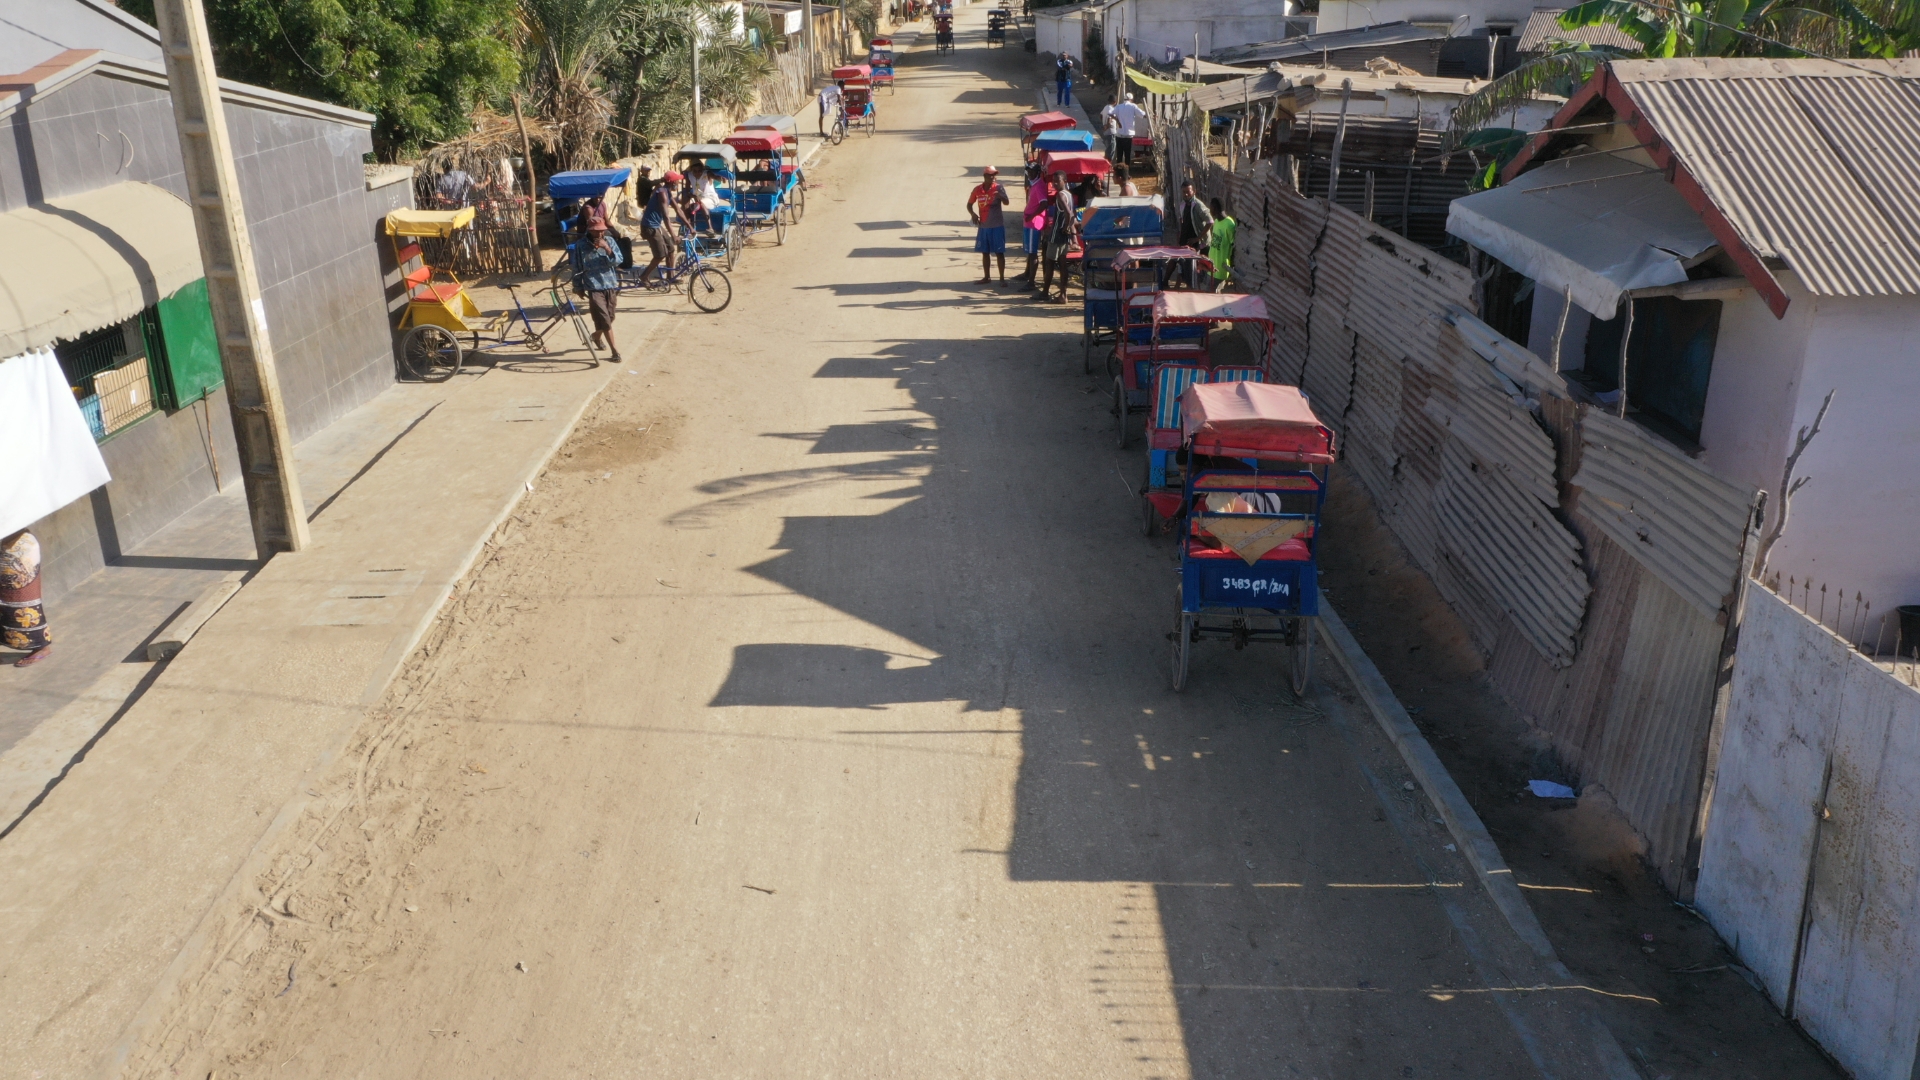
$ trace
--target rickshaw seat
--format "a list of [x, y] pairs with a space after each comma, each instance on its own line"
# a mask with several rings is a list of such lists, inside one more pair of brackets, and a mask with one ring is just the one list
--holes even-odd
[[1168, 364], [1157, 367], [1153, 373], [1153, 411], [1149, 426], [1155, 429], [1178, 429], [1180, 425], [1179, 402], [1187, 387], [1206, 380], [1207, 370], [1201, 366], [1182, 364]]
[[463, 287], [455, 283], [426, 283], [414, 288], [410, 292], [410, 300], [431, 300], [442, 304], [451, 305], [463, 294]]
[[[1304, 538], [1296, 537], [1276, 546], [1263, 554], [1258, 561], [1309, 561], [1312, 557], [1311, 549]], [[1210, 547], [1197, 538], [1190, 538], [1187, 547], [1189, 557], [1199, 559], [1228, 559], [1244, 561], [1239, 555], [1224, 547]]]

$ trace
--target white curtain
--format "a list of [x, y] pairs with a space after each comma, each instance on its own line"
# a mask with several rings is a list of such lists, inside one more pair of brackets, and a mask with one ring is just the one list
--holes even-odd
[[43, 348], [0, 361], [0, 536], [10, 535], [108, 482], [110, 478], [105, 462], [52, 349]]

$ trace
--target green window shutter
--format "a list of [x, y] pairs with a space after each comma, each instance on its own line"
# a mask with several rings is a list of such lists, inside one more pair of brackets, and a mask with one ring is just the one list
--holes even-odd
[[180, 408], [199, 399], [223, 384], [224, 378], [205, 279], [199, 279], [159, 302], [156, 309], [164, 346], [164, 374], [161, 380], [171, 408]]

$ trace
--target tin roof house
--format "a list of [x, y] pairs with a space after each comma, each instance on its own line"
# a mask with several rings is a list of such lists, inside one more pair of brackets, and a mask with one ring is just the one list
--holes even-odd
[[[113, 479], [31, 523], [47, 554], [46, 589], [54, 597], [238, 477], [221, 371], [157, 32], [103, 0], [0, 0], [0, 113], [13, 135], [0, 143], [0, 364], [53, 351]], [[389, 170], [369, 181], [372, 115], [224, 80], [221, 87], [291, 434], [300, 440], [376, 394], [394, 379], [393, 349], [376, 227], [387, 210], [411, 204], [406, 170]]]
[[1832, 407], [1794, 472], [1810, 480], [1797, 494], [1767, 571], [1861, 596], [1872, 605], [1867, 636], [1896, 605], [1920, 602], [1920, 567], [1899, 541], [1920, 529], [1920, 484], [1906, 465], [1920, 454], [1913, 402], [1920, 400], [1920, 205], [1912, 196], [1920, 172], [1920, 60], [1696, 59], [1617, 61], [1602, 68], [1506, 169], [1503, 186], [1454, 201], [1447, 230], [1504, 267], [1488, 281], [1483, 317], [1559, 369], [1573, 389], [1677, 445], [1722, 478], [1773, 493], [1767, 522], [1778, 521], [1783, 472], [1799, 431], [1812, 425], [1830, 391]]

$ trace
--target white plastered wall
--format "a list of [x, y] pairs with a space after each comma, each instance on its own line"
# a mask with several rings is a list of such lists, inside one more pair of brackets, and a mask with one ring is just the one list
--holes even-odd
[[1449, 24], [1460, 15], [1469, 16], [1471, 28], [1478, 29], [1491, 24], [1515, 27], [1523, 26], [1535, 6], [1531, 1], [1501, 0], [1453, 0], [1446, 2], [1431, 0], [1321, 0], [1316, 30], [1321, 33], [1398, 21], [1432, 24]]

